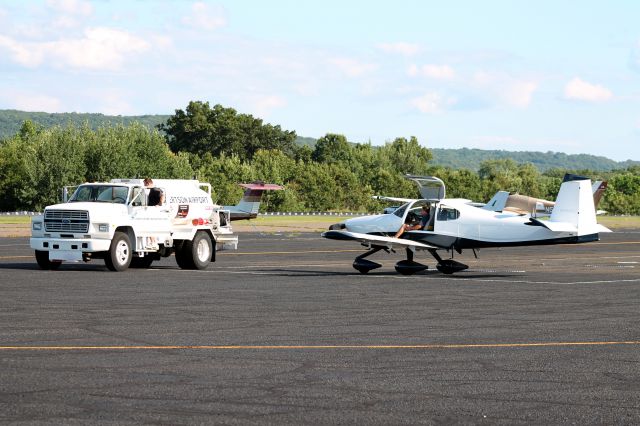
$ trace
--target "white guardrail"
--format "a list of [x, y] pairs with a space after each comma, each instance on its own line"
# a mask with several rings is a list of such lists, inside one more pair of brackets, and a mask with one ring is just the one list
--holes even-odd
[[[364, 216], [370, 213], [354, 212], [267, 212], [265, 213], [259, 213], [258, 216]], [[30, 216], [41, 215], [43, 212], [34, 212], [20, 211], [18, 212], [0, 212], [0, 216]]]

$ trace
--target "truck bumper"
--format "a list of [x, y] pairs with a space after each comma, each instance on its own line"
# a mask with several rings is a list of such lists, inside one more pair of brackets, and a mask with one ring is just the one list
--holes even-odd
[[30, 247], [35, 250], [42, 251], [49, 251], [49, 260], [65, 260], [69, 261], [82, 260], [82, 253], [98, 252], [103, 251], [108, 251], [110, 247], [111, 241], [104, 239], [72, 239], [50, 238], [37, 238], [32, 237], [30, 240]]
[[238, 235], [218, 235], [216, 238], [216, 248], [218, 251], [225, 250], [237, 250], [238, 242]]

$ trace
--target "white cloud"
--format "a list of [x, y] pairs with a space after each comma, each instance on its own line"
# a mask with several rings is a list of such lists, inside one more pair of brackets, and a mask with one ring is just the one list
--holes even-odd
[[225, 26], [227, 24], [224, 11], [221, 7], [212, 7], [204, 2], [195, 2], [192, 6], [191, 14], [182, 18], [182, 23], [195, 29], [201, 30], [212, 31]]
[[538, 85], [536, 82], [528, 81], [514, 81], [507, 86], [502, 98], [510, 105], [520, 108], [525, 108], [530, 104], [533, 95], [536, 90]]
[[423, 113], [430, 114], [439, 113], [456, 104], [456, 99], [451, 97], [446, 97], [434, 92], [429, 92], [422, 96], [415, 98], [410, 101], [411, 105], [413, 106]]
[[82, 0], [47, 0], [46, 4], [56, 16], [53, 17], [50, 24], [52, 28], [64, 29], [68, 29], [80, 26], [81, 20], [90, 17], [93, 13], [93, 7], [90, 2]]
[[437, 79], [452, 79], [455, 75], [454, 71], [450, 66], [446, 65], [439, 65], [430, 64], [422, 66], [422, 74], [426, 77]]
[[419, 45], [410, 43], [399, 42], [397, 43], [382, 43], [377, 46], [379, 49], [387, 53], [394, 53], [399, 54], [405, 56], [412, 56], [418, 53], [421, 49]]
[[474, 74], [471, 80], [472, 84], [477, 87], [480, 91], [484, 92], [491, 98], [498, 103], [518, 108], [526, 108], [531, 102], [534, 94], [538, 87], [537, 81], [516, 78], [504, 73], [491, 73], [480, 71]]
[[455, 71], [451, 66], [447, 65], [426, 64], [421, 67], [415, 64], [411, 64], [407, 70], [407, 75], [414, 77], [421, 76], [433, 79], [442, 80], [452, 80], [455, 76]]
[[69, 40], [50, 43], [52, 53], [61, 63], [80, 68], [101, 69], [119, 69], [123, 63], [126, 56], [142, 52], [150, 48], [149, 43], [142, 39], [127, 32], [110, 28], [101, 27], [97, 28], [90, 28], [85, 31], [85, 37], [77, 40]]
[[0, 35], [0, 49], [3, 49], [9, 52], [13, 60], [19, 64], [30, 68], [35, 67], [43, 61], [44, 49], [33, 48], [33, 43], [20, 43], [9, 37]]
[[415, 64], [411, 64], [407, 70], [407, 75], [409, 75], [411, 77], [415, 77], [418, 75], [419, 71], [419, 69], [417, 65]]
[[308, 81], [304, 81], [292, 85], [294, 93], [299, 94], [297, 95], [308, 97], [312, 96], [316, 96], [320, 93], [318, 85], [316, 82]]
[[613, 97], [612, 92], [604, 86], [593, 84], [576, 77], [567, 83], [564, 89], [564, 96], [566, 99], [592, 102], [601, 102], [609, 100]]
[[11, 100], [7, 99], [6, 101], [11, 103], [13, 108], [26, 111], [39, 111], [52, 113], [57, 112], [65, 112], [61, 101], [57, 98], [50, 96], [33, 93], [15, 93], [11, 95]]
[[127, 95], [120, 90], [112, 88], [99, 91], [98, 93], [93, 95], [96, 99], [95, 106], [96, 104], [96, 111], [108, 115], [132, 115], [136, 113], [135, 111], [127, 100]]
[[59, 13], [67, 15], [75, 15], [88, 16], [93, 13], [93, 7], [91, 3], [87, 1], [79, 0], [47, 0], [46, 3], [50, 8]]
[[329, 63], [333, 64], [341, 71], [345, 74], [350, 77], [358, 77], [366, 74], [377, 69], [377, 65], [374, 64], [364, 63], [354, 59], [346, 58], [333, 58], [329, 59]]
[[257, 98], [253, 100], [252, 104], [257, 116], [260, 117], [267, 117], [271, 110], [285, 107], [287, 104], [286, 100], [282, 97], [275, 95], [271, 95], [267, 96], [262, 96]]
[[148, 42], [128, 32], [116, 29], [103, 27], [87, 28], [82, 38], [72, 39], [65, 39], [47, 42], [18, 42], [8, 37], [0, 36], [0, 48], [4, 48], [10, 52], [14, 61], [23, 66], [34, 68], [48, 61], [53, 65], [59, 67], [69, 66], [79, 68], [113, 70], [120, 69], [124, 62], [126, 57], [148, 50], [151, 46]]
[[629, 60], [631, 68], [636, 71], [640, 71], [640, 41], [638, 41], [635, 46], [631, 49], [630, 60]]

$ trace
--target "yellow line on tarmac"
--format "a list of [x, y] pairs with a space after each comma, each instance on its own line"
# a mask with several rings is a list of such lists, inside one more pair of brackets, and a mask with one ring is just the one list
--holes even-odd
[[22, 255], [18, 256], [0, 256], [0, 259], [13, 259], [24, 258], [28, 258], [35, 259], [34, 255]]
[[356, 350], [360, 349], [367, 350], [394, 349], [464, 349], [487, 348], [518, 348], [541, 347], [569, 347], [592, 346], [640, 345], [640, 341], [595, 341], [593, 342], [569, 342], [513, 343], [461, 344], [427, 344], [405, 345], [175, 345], [111, 346], [0, 346], [0, 351], [68, 351], [127, 350], [308, 350]]

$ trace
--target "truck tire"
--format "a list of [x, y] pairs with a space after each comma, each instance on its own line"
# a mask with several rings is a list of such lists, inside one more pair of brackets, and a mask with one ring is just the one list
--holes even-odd
[[129, 267], [132, 257], [131, 243], [127, 234], [119, 231], [115, 232], [108, 252], [105, 258], [105, 264], [107, 268], [113, 271], [124, 271]]
[[180, 241], [176, 243], [175, 248], [175, 258], [179, 268], [184, 269], [189, 269], [189, 266], [187, 261], [185, 258], [184, 245], [184, 241]]
[[209, 236], [206, 232], [198, 231], [192, 240], [188, 240], [184, 242], [176, 253], [176, 260], [180, 268], [185, 269], [193, 269], [202, 270], [207, 268], [211, 259], [213, 251], [213, 245]]
[[49, 253], [46, 251], [42, 251], [36, 250], [35, 253], [36, 260], [39, 267], [44, 270], [57, 270], [63, 262], [61, 261], [53, 261], [49, 260]]

